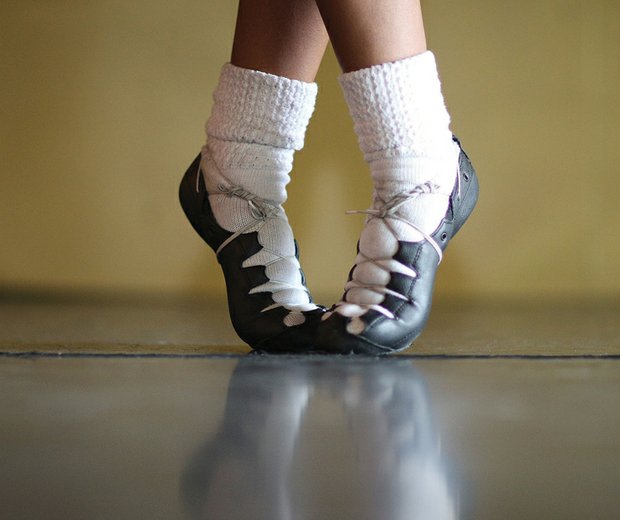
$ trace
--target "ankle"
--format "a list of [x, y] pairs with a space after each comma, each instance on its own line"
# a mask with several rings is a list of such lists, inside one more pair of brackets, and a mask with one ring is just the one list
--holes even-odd
[[369, 163], [372, 178], [376, 191], [387, 196], [393, 196], [418, 185], [429, 184], [435, 187], [438, 192], [449, 196], [455, 184], [459, 153], [458, 145], [451, 140], [444, 148], [442, 154], [435, 156], [424, 156], [402, 155], [381, 158]]
[[243, 143], [222, 141], [211, 137], [202, 150], [202, 159], [201, 163], [207, 189], [210, 194], [219, 193], [221, 185], [228, 186], [238, 186], [259, 197], [278, 205], [283, 204], [287, 198], [286, 186], [290, 181], [294, 150], [276, 148], [250, 143]]

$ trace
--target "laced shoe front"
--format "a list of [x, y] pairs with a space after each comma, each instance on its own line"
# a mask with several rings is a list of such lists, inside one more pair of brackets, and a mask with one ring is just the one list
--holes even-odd
[[[429, 183], [421, 184], [406, 192], [398, 194], [386, 200], [377, 199], [372, 209], [352, 212], [368, 215], [367, 223], [374, 219], [379, 219], [398, 242], [398, 251], [391, 257], [369, 257], [358, 250], [358, 259], [349, 276], [342, 299], [324, 315], [318, 331], [316, 349], [346, 354], [351, 353], [382, 354], [396, 352], [407, 348], [422, 332], [430, 312], [435, 274], [448, 243], [471, 214], [478, 198], [478, 184], [475, 172], [466, 154], [461, 149], [455, 186], [449, 198], [449, 204], [445, 216], [435, 231], [429, 234], [400, 214], [398, 209], [406, 204], [414, 202], [417, 197], [432, 194], [436, 187]], [[369, 284], [356, 275], [357, 268], [366, 263], [384, 271], [387, 282], [383, 284]], [[397, 222], [413, 229], [424, 238], [419, 242], [408, 242], [399, 240], [393, 225]], [[364, 289], [374, 295], [373, 302], [354, 302], [347, 296], [356, 289]]]
[[[389, 295], [401, 301], [410, 302], [409, 297], [384, 285], [366, 282], [356, 277], [357, 269], [364, 264], [371, 264], [388, 274], [396, 273], [413, 279], [417, 277], [417, 272], [408, 265], [391, 256], [373, 258], [358, 250], [358, 258], [349, 280], [345, 286], [343, 299], [335, 305], [333, 309], [325, 314], [322, 319], [327, 319], [335, 312], [350, 318], [346, 331], [352, 334], [360, 334], [365, 328], [364, 322], [361, 318], [367, 311], [373, 310], [382, 314], [391, 320], [395, 318], [394, 313], [384, 306], [385, 296]], [[395, 239], [399, 238], [397, 230], [393, 227], [393, 222], [397, 221], [413, 229], [422, 236], [425, 241], [434, 248], [438, 256], [438, 265], [443, 255], [441, 248], [430, 235], [426, 233], [417, 225], [400, 215], [398, 211], [402, 206], [415, 201], [419, 196], [433, 194], [437, 188], [429, 182], [416, 186], [411, 190], [396, 195], [384, 201], [377, 196], [373, 209], [349, 211], [346, 214], [364, 214], [368, 215], [367, 223], [374, 219], [381, 220], [386, 231], [392, 234]], [[380, 296], [384, 303], [359, 303], [348, 299], [349, 292], [357, 289], [364, 289]]]
[[[224, 181], [217, 184], [217, 193], [207, 193], [201, 167], [201, 156], [199, 154], [187, 171], [181, 183], [179, 193], [181, 205], [188, 219], [198, 234], [215, 252], [225, 276], [231, 320], [237, 334], [254, 349], [269, 352], [303, 352], [312, 348], [314, 332], [324, 309], [312, 302], [299, 262], [297, 245], [291, 235], [292, 244], [286, 244], [287, 247], [270, 247], [259, 239], [269, 228], [285, 226], [285, 232], [290, 233], [288, 221], [281, 205], [263, 199], [240, 187]], [[232, 197], [247, 203], [248, 216], [247, 222], [235, 231], [228, 231], [218, 224], [209, 201], [210, 197]], [[282, 250], [291, 249], [291, 255]]]

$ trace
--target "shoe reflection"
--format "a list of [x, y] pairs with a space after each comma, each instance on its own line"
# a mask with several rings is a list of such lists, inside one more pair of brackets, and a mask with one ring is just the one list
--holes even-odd
[[239, 361], [230, 380], [225, 411], [219, 430], [191, 459], [182, 479], [182, 495], [192, 518], [214, 520], [291, 520], [295, 519], [450, 520], [458, 518], [457, 500], [440, 455], [440, 439], [432, 423], [428, 399], [421, 376], [410, 360], [385, 359], [349, 360], [342, 359], [264, 358], [248, 357]]

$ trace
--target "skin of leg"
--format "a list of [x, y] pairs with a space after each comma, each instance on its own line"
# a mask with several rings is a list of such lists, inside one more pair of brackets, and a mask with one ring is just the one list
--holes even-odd
[[311, 0], [240, 0], [231, 59], [232, 65], [308, 82], [314, 81], [329, 38], [315, 1]]
[[422, 53], [427, 50], [420, 0], [315, 0], [329, 34], [335, 53], [344, 73], [369, 67], [373, 65], [395, 61]]

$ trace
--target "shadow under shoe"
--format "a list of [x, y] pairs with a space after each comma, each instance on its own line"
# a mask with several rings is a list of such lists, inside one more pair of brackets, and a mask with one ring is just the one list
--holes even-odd
[[[285, 325], [285, 320], [290, 310], [276, 303], [272, 297], [272, 293], [265, 292], [250, 294], [250, 290], [270, 281], [265, 273], [265, 266], [242, 267], [243, 262], [260, 251], [262, 247], [258, 240], [258, 233], [256, 231], [238, 235], [223, 247], [217, 257], [223, 271], [227, 289], [229, 313], [234, 329], [240, 338], [256, 350], [273, 353], [282, 353], [305, 352], [313, 349], [315, 331], [325, 309], [321, 307], [308, 311], [303, 311], [303, 323], [291, 326]], [[190, 166], [182, 179], [179, 190], [179, 197], [182, 208], [195, 231], [215, 252], [234, 234], [219, 226], [212, 211], [200, 166], [201, 156], [200, 153]], [[304, 276], [300, 269], [303, 284], [306, 285]], [[295, 243], [296, 257], [298, 258], [297, 244]]]
[[[393, 318], [373, 309], [367, 310], [360, 318], [363, 323], [363, 330], [350, 332], [351, 326], [351, 319], [340, 314], [332, 308], [329, 317], [319, 325], [316, 343], [317, 350], [341, 354], [358, 354], [381, 355], [393, 353], [406, 349], [421, 334], [430, 314], [435, 277], [440, 258], [437, 251], [429, 241], [425, 240], [421, 242], [409, 242], [399, 241], [399, 247], [394, 259], [410, 268], [417, 274], [414, 278], [404, 274], [392, 272], [386, 288], [402, 297], [387, 293], [380, 305], [391, 314]], [[455, 236], [472, 212], [478, 199], [479, 189], [476, 173], [467, 155], [461, 148], [457, 178], [454, 188], [450, 196], [448, 208], [440, 224], [430, 237], [441, 250], [445, 250], [450, 240]], [[348, 276], [352, 280], [353, 268]], [[460, 145], [458, 139], [453, 139]]]

